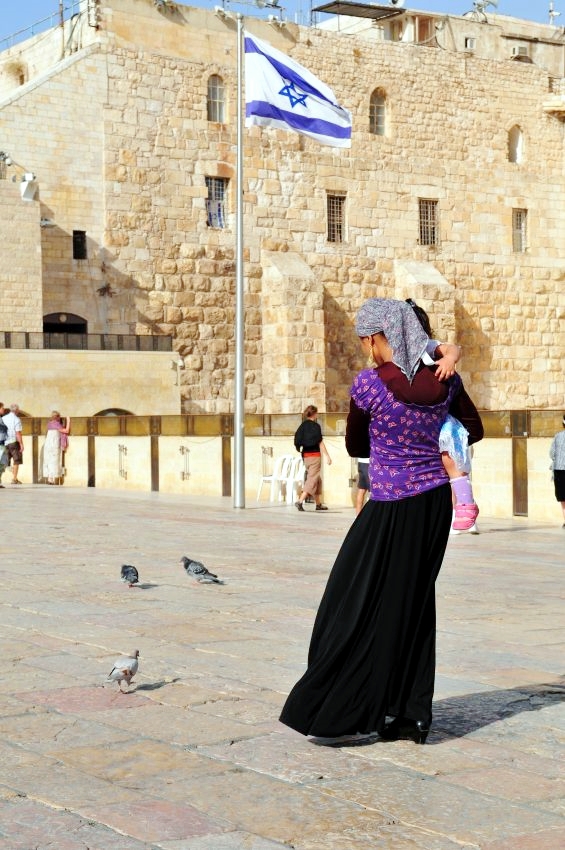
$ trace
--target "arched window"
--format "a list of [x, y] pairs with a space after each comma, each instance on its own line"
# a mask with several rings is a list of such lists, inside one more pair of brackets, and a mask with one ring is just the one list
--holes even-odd
[[514, 125], [510, 130], [508, 134], [508, 160], [513, 163], [521, 163], [523, 158], [523, 134], [521, 129], [518, 125]]
[[370, 100], [369, 123], [369, 129], [372, 134], [384, 136], [386, 133], [386, 96], [383, 90], [377, 88], [372, 94]]
[[225, 123], [225, 92], [223, 79], [217, 75], [213, 75], [208, 79], [207, 100], [207, 116], [209, 122]]
[[80, 316], [70, 313], [66, 313], [60, 312], [44, 315], [43, 320], [43, 333], [54, 333], [87, 334], [87, 320]]

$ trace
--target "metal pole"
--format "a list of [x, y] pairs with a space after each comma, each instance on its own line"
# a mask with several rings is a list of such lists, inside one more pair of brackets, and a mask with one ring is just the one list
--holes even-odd
[[237, 192], [236, 215], [236, 291], [235, 314], [235, 384], [234, 419], [234, 508], [245, 508], [245, 478], [244, 445], [245, 436], [244, 407], [245, 388], [244, 383], [244, 297], [243, 274], [243, 136], [242, 131], [243, 55], [243, 14], [237, 13], [237, 158], [236, 173]]
[[61, 48], [61, 58], [64, 58], [65, 54], [65, 41], [64, 18], [64, 0], [60, 0], [59, 5], [59, 13], [61, 32], [62, 43]]

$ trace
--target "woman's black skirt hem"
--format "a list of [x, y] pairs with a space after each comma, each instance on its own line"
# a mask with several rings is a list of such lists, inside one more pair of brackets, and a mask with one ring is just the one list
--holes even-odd
[[280, 717], [282, 722], [305, 735], [328, 736], [382, 731], [387, 715], [407, 717], [430, 723], [435, 671], [435, 581], [440, 569], [448, 540], [452, 513], [451, 487], [447, 484], [416, 496], [393, 502], [369, 501], [351, 526], [335, 562], [316, 616], [309, 650], [307, 671], [289, 694]]

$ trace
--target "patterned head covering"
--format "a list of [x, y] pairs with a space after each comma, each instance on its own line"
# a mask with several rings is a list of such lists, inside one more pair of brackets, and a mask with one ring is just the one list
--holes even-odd
[[392, 349], [393, 355], [393, 363], [398, 366], [411, 382], [416, 372], [421, 358], [425, 351], [428, 338], [413, 310], [406, 302], [389, 299], [372, 298], [367, 300], [359, 309], [356, 319], [356, 331], [359, 337], [368, 337], [377, 333], [383, 333]]

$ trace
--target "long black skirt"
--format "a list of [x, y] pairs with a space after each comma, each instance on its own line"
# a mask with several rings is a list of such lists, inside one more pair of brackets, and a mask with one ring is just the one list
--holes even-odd
[[351, 526], [335, 562], [316, 616], [309, 650], [307, 670], [288, 696], [280, 718], [283, 723], [305, 735], [330, 737], [348, 734], [382, 731], [387, 716], [400, 716], [431, 723], [435, 670], [436, 611], [435, 604], [435, 585], [448, 541], [452, 515], [451, 487], [447, 484], [417, 496], [393, 502], [369, 501]]
[[555, 496], [557, 501], [561, 502], [565, 501], [565, 470], [554, 470], [553, 474], [554, 476], [554, 482]]

